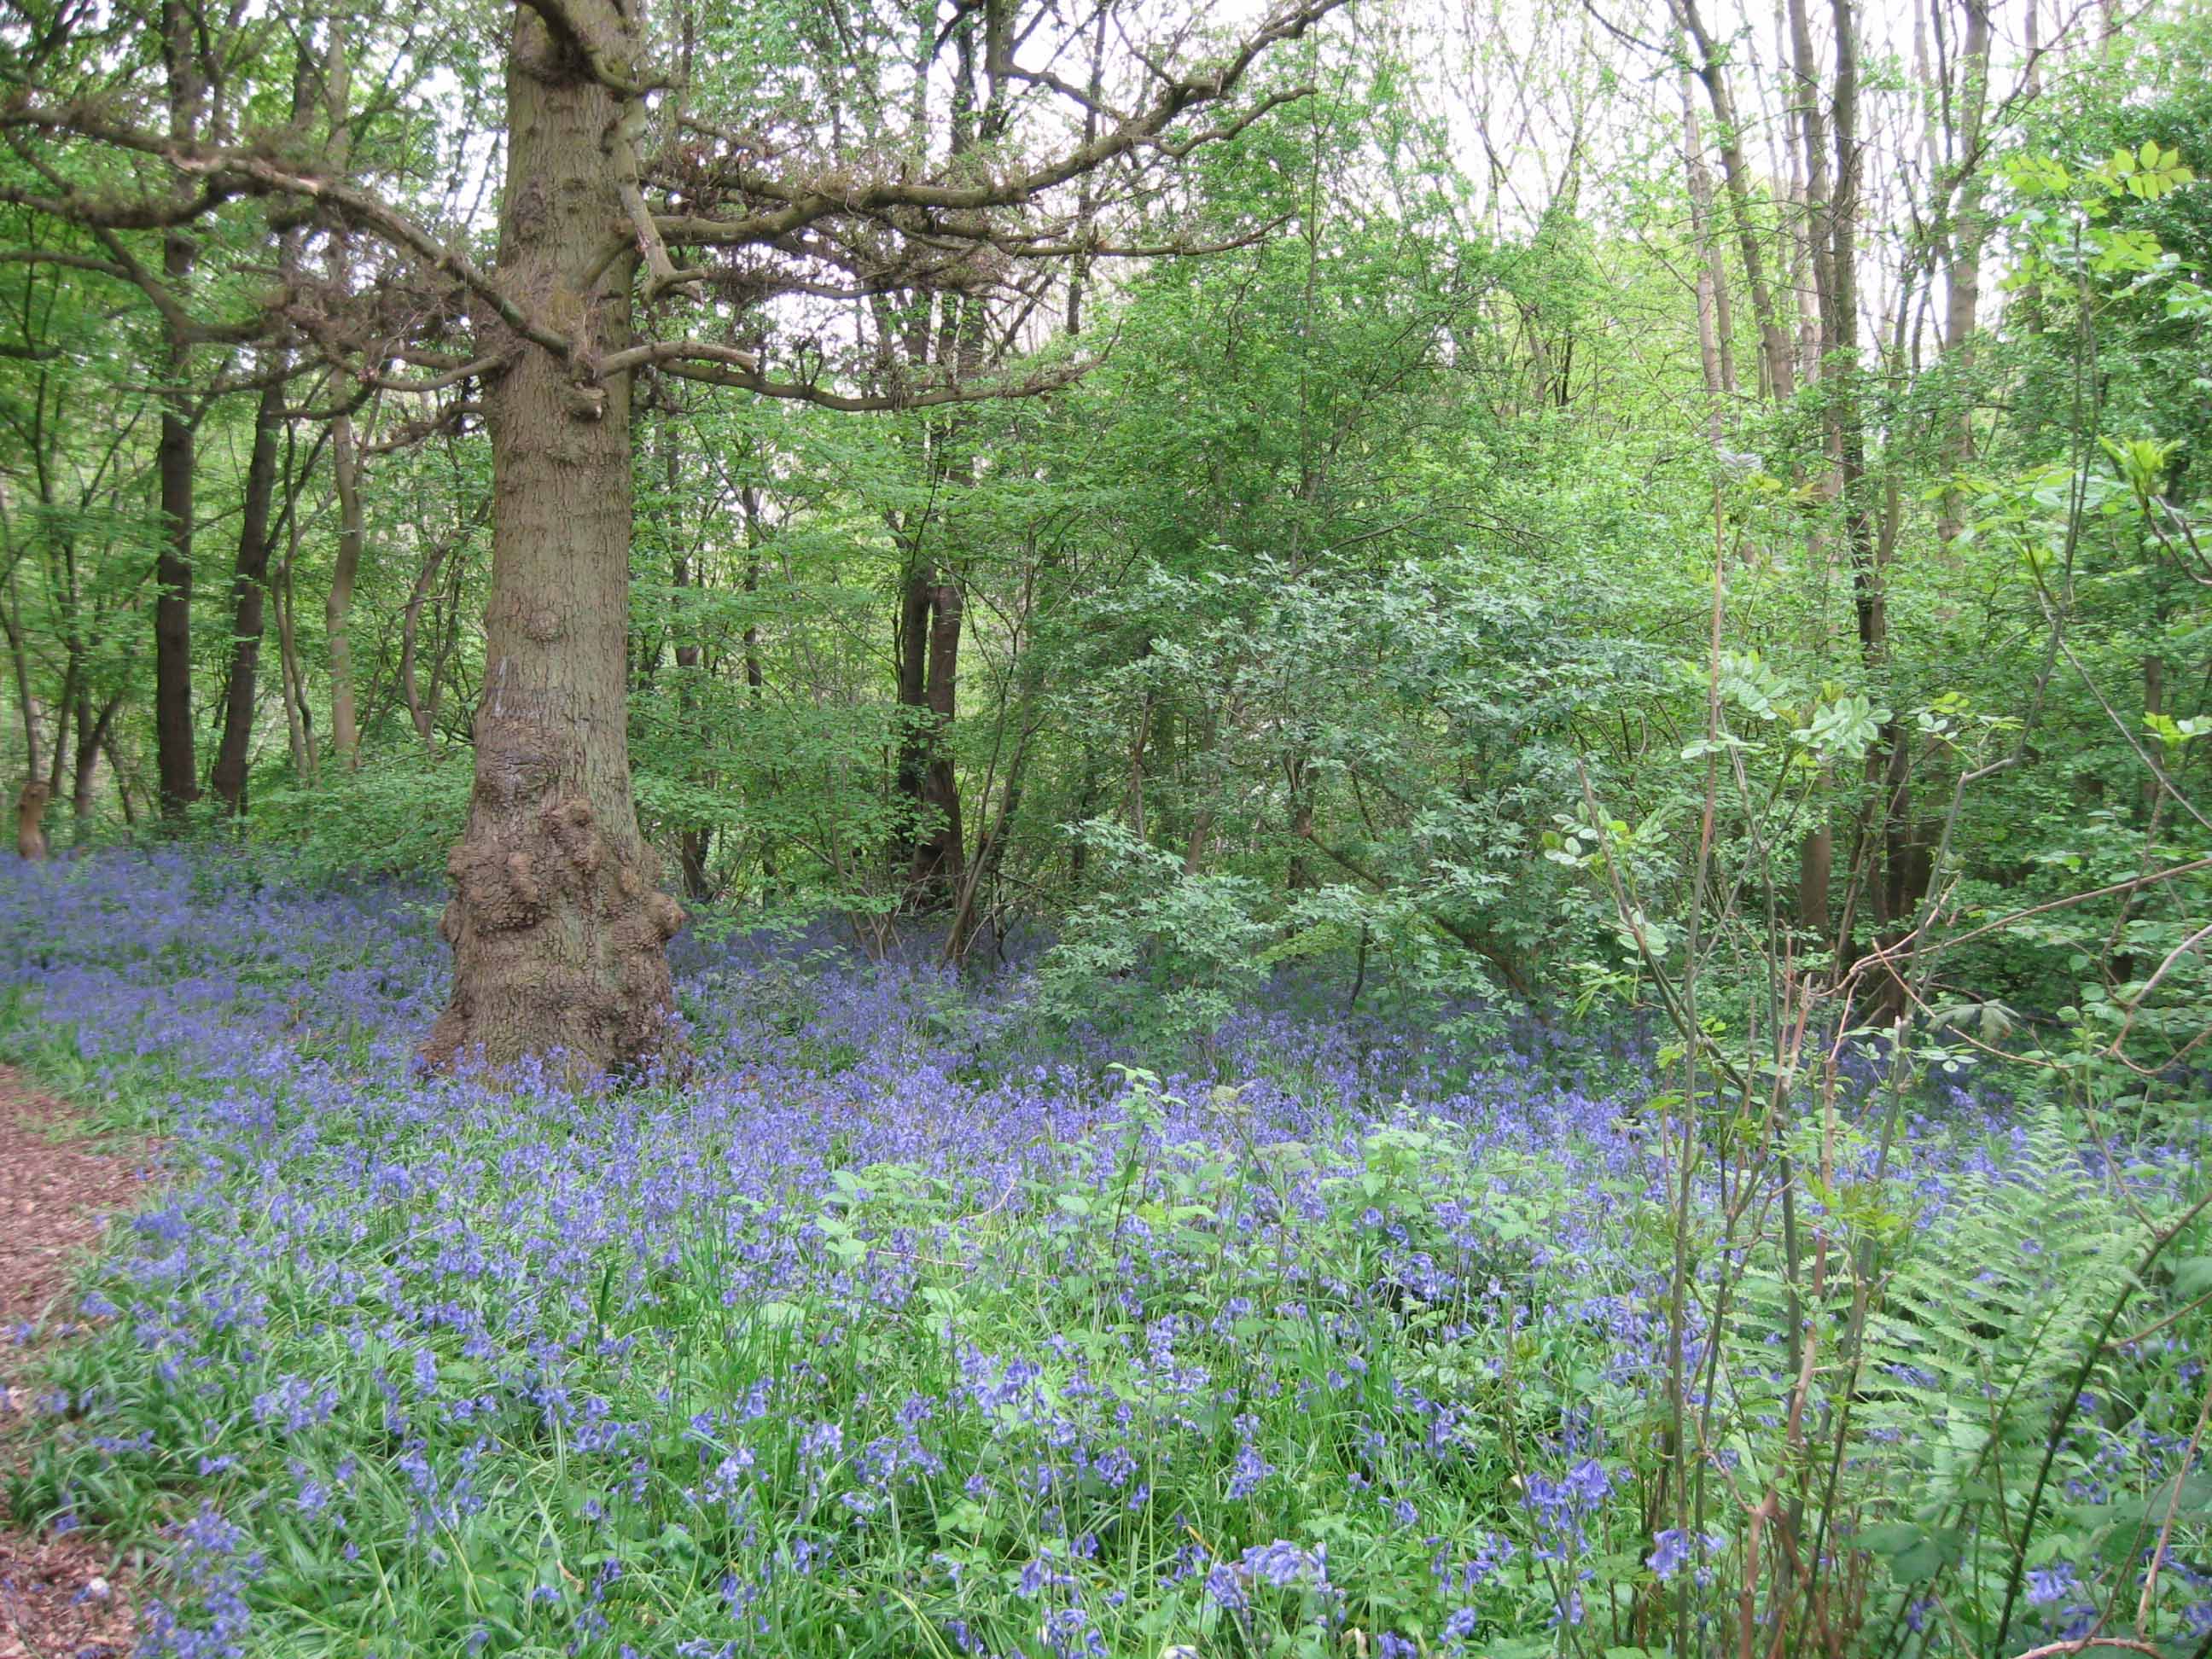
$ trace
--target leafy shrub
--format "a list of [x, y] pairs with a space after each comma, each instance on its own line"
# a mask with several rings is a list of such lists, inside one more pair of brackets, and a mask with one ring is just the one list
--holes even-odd
[[467, 750], [448, 750], [433, 762], [418, 755], [386, 757], [358, 771], [336, 773], [315, 785], [300, 785], [258, 796], [251, 823], [254, 841], [278, 854], [301, 878], [340, 883], [368, 876], [441, 879], [448, 854], [465, 829], [472, 779], [472, 758]]

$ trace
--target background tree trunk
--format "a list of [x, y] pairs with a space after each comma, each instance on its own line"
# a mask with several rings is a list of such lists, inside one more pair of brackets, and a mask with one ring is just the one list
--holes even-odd
[[[191, 702], [191, 620], [195, 467], [194, 423], [180, 394], [172, 393], [163, 404], [157, 455], [162, 540], [156, 559], [157, 594], [155, 606], [156, 769], [161, 808], [165, 816], [178, 818], [198, 795]], [[185, 373], [185, 349], [180, 346], [172, 350], [168, 373], [174, 377]]]
[[[1983, 217], [1985, 173], [1982, 149], [1987, 104], [1992, 31], [1990, 0], [1965, 0], [1966, 27], [1960, 69], [1958, 105], [1960, 112], [1954, 167], [1958, 172], [1950, 226], [1951, 256], [1948, 270], [1943, 350], [1958, 379], [1951, 392], [1956, 405], [1949, 419], [1944, 446], [1946, 466], [1954, 474], [1970, 464], [1973, 456], [1973, 393], [1972, 382], [1980, 293], [1982, 252], [1987, 229]], [[1939, 513], [1938, 538], [1947, 546], [1964, 531], [1966, 504], [1963, 493], [1947, 480]]]
[[364, 520], [359, 487], [358, 451], [350, 418], [341, 414], [331, 422], [332, 471], [339, 518], [336, 556], [330, 587], [325, 599], [325, 615], [330, 678], [332, 745], [337, 767], [349, 770], [357, 764], [359, 738], [355, 678], [349, 627], [353, 596], [364, 544]]
[[[25, 622], [12, 568], [7, 580], [10, 608], [4, 618], [15, 677], [17, 702], [26, 741], [25, 775], [16, 799], [17, 852], [27, 862], [46, 859], [48, 848], [43, 820], [52, 792], [44, 771], [41, 723], [43, 717], [32, 689]], [[57, 747], [62, 738], [57, 732]]]
[[[199, 795], [191, 712], [191, 616], [196, 453], [194, 416], [183, 388], [189, 368], [190, 340], [172, 323], [165, 373], [168, 388], [162, 401], [156, 464], [163, 537], [156, 559], [157, 592], [155, 607], [156, 776], [161, 809], [168, 818], [178, 818]], [[162, 25], [171, 137], [183, 143], [194, 137], [204, 100], [191, 9], [181, 0], [163, 0]], [[172, 229], [164, 240], [163, 272], [172, 293], [184, 295], [194, 264], [194, 245], [186, 232]]]
[[210, 781], [212, 790], [234, 816], [245, 812], [247, 765], [257, 700], [258, 654], [264, 628], [267, 574], [274, 540], [271, 526], [280, 439], [284, 427], [284, 385], [274, 378], [263, 391], [257, 410], [232, 590], [234, 616], [221, 739]]
[[957, 660], [964, 615], [964, 600], [957, 579], [931, 584], [927, 596], [929, 615], [923, 723], [925, 757], [919, 770], [919, 803], [924, 817], [909, 871], [909, 902], [918, 908], [936, 908], [951, 902], [960, 884], [964, 848], [960, 798], [954, 763], [947, 742], [956, 716]]
[[[662, 1048], [673, 999], [664, 945], [683, 922], [680, 907], [656, 889], [656, 861], [639, 835], [629, 773], [624, 674], [632, 490], [629, 374], [581, 386], [562, 358], [486, 318], [487, 334], [517, 349], [485, 396], [494, 464], [493, 565], [484, 684], [475, 725], [475, 780], [466, 832], [448, 862], [453, 892], [441, 925], [456, 955], [453, 996], [424, 1046], [434, 1063], [477, 1050], [494, 1066], [558, 1053], [572, 1074], [636, 1066]], [[538, 15], [518, 7], [507, 67], [508, 165], [501, 216], [501, 284], [514, 300], [572, 339], [586, 362], [629, 344], [635, 251], [607, 261], [608, 228], [623, 222], [617, 158], [607, 141], [622, 117], [616, 100], [569, 46], [556, 42]]]

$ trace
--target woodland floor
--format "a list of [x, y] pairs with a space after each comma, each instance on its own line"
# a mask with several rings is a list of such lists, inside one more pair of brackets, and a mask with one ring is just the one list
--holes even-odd
[[0, 1067], [0, 1659], [90, 1659], [130, 1652], [136, 1623], [118, 1565], [109, 1549], [82, 1534], [30, 1534], [10, 1525], [4, 1485], [26, 1452], [20, 1438], [30, 1407], [24, 1376], [38, 1337], [26, 1342], [21, 1332], [46, 1324], [69, 1291], [73, 1261], [96, 1243], [109, 1212], [130, 1207], [141, 1180], [132, 1159], [89, 1149], [64, 1105], [27, 1089], [15, 1073]]

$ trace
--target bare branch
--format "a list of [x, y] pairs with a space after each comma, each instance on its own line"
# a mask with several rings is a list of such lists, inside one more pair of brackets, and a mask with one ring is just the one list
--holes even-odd
[[595, 366], [597, 374], [602, 377], [653, 364], [668, 365], [684, 362], [708, 362], [729, 366], [746, 374], [758, 374], [760, 366], [757, 354], [737, 348], [688, 339], [649, 343], [614, 353], [599, 361]]
[[915, 390], [897, 390], [879, 393], [842, 393], [815, 383], [775, 380], [763, 373], [676, 357], [660, 362], [661, 371], [680, 379], [744, 390], [777, 399], [807, 403], [844, 412], [886, 412], [956, 404], [990, 402], [1042, 396], [1074, 384], [1092, 365], [1086, 362], [1018, 382], [942, 384]]
[[[323, 205], [341, 220], [362, 228], [450, 275], [485, 301], [514, 332], [566, 359], [570, 343], [532, 319], [468, 257], [368, 191], [279, 163], [252, 151], [179, 141], [106, 119], [94, 112], [76, 108], [52, 110], [21, 106], [0, 113], [0, 127], [24, 127], [90, 139], [151, 157], [204, 183], [191, 218], [237, 196], [276, 193], [299, 197]], [[104, 228], [155, 228], [144, 225], [118, 227], [78, 216], [72, 203], [42, 198], [33, 206], [64, 221]], [[185, 222], [178, 218], [157, 221], [158, 225]], [[11, 198], [0, 190], [0, 202]]]
[[781, 204], [737, 219], [688, 218], [672, 238], [699, 245], [738, 246], [766, 244], [835, 214], [878, 216], [902, 208], [955, 213], [976, 213], [1025, 204], [1059, 185], [1143, 148], [1178, 157], [1205, 143], [1232, 137], [1274, 108], [1310, 93], [1308, 88], [1271, 94], [1236, 120], [1178, 143], [1164, 136], [1185, 112], [1225, 99], [1267, 46], [1300, 37], [1346, 0], [1303, 0], [1280, 10], [1247, 37], [1226, 61], [1206, 71], [1177, 76], [1160, 70], [1160, 85], [1146, 108], [1044, 163], [980, 183], [958, 185], [884, 177], [864, 180], [825, 172], [797, 186], [748, 168], [733, 170], [729, 181], [742, 193]]

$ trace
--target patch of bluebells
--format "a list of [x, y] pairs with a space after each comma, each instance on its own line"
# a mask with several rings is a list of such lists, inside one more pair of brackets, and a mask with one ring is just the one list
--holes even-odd
[[[1590, 1034], [1460, 1008], [1462, 1024], [1324, 1013], [1287, 979], [1188, 1055], [1130, 1054], [1106, 1031], [1038, 1036], [1017, 975], [975, 990], [921, 963], [855, 963], [818, 940], [678, 940], [678, 995], [697, 1067], [684, 1085], [578, 1092], [552, 1073], [422, 1075], [411, 1055], [447, 989], [433, 896], [395, 887], [307, 893], [205, 855], [163, 854], [0, 870], [0, 940], [20, 1003], [10, 1039], [135, 1104], [162, 1136], [169, 1188], [125, 1232], [97, 1292], [103, 1326], [75, 1351], [102, 1386], [82, 1392], [41, 1474], [53, 1509], [78, 1466], [162, 1503], [204, 1493], [149, 1615], [149, 1651], [207, 1659], [404, 1610], [392, 1639], [420, 1651], [724, 1654], [841, 1650], [848, 1626], [915, 1650], [917, 1618], [958, 1652], [1030, 1656], [1215, 1649], [1224, 1624], [1256, 1651], [1286, 1636], [1402, 1659], [1553, 1625], [1592, 1650], [1664, 1640], [1635, 1623], [1644, 1584], [1710, 1586], [1733, 1541], [1723, 1531], [1643, 1533], [1653, 1443], [1669, 1350], [1664, 1262], [1629, 1221], [1668, 1200], [1645, 1098], [1650, 1045], [1633, 1029]], [[1966, 1176], [2000, 1178], [2021, 1148], [2005, 1101], [1928, 1101], [1891, 1157], [1891, 1187], [1938, 1225]], [[2087, 1430], [2064, 1475], [2094, 1502], [2171, 1468], [2183, 1441]], [[1732, 1351], [1731, 1388], [1778, 1389], [1784, 1364], [1767, 1328]], [[1876, 1152], [1867, 1136], [1841, 1150], [1839, 1179], [1870, 1181]], [[2028, 1599], [2070, 1618], [2077, 1588], [2035, 1579]], [[1682, 1342], [1695, 1362], [1715, 1340], [1693, 1304]], [[280, 1538], [314, 1570], [268, 1575]], [[1156, 1091], [1112, 1068], [1125, 1060], [1165, 1073]]]
[[174, 1548], [169, 1564], [170, 1578], [186, 1605], [181, 1610], [167, 1598], [156, 1598], [147, 1607], [138, 1653], [168, 1659], [236, 1659], [246, 1653], [251, 1616], [246, 1600], [247, 1589], [264, 1570], [263, 1557], [252, 1548], [246, 1532], [205, 1504], [192, 1518], [174, 1529]]

